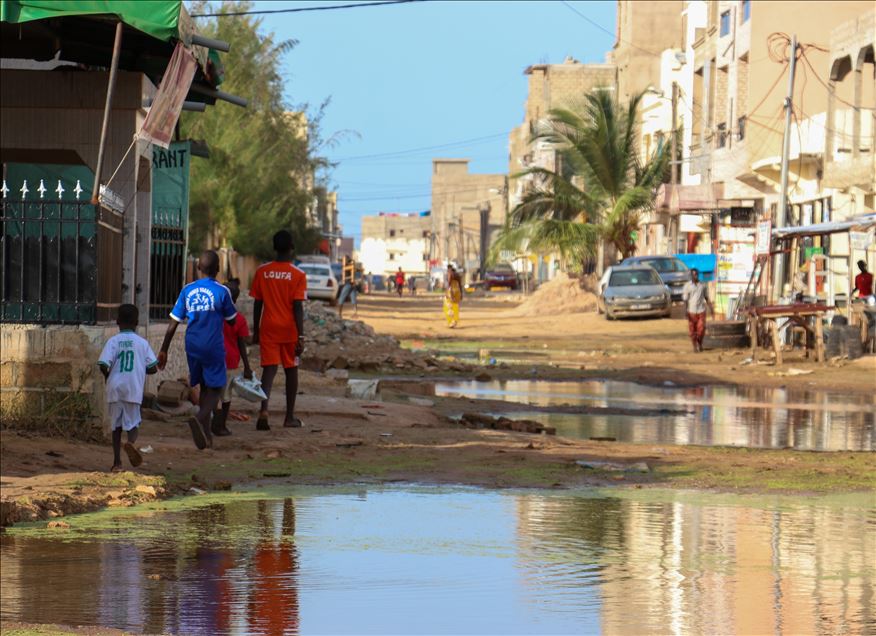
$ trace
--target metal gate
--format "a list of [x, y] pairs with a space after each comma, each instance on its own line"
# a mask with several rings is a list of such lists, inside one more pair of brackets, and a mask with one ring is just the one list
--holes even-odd
[[185, 281], [185, 252], [186, 248], [185, 217], [181, 208], [154, 210], [152, 222], [150, 272], [150, 320], [166, 320]]
[[0, 220], [0, 320], [7, 322], [53, 324], [90, 324], [113, 319], [121, 300], [122, 241], [123, 215], [106, 208], [79, 201], [15, 200], [3, 198]]

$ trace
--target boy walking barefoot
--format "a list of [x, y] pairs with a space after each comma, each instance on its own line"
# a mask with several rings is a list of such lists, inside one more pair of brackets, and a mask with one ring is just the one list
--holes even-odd
[[262, 370], [262, 388], [267, 398], [263, 401], [256, 426], [256, 430], [270, 430], [268, 419], [268, 404], [278, 365], [282, 364], [285, 371], [286, 405], [284, 427], [302, 427], [301, 420], [293, 416], [298, 386], [298, 366], [302, 345], [304, 314], [303, 303], [306, 298], [306, 274], [293, 264], [294, 247], [291, 233], [281, 229], [273, 236], [273, 244], [276, 254], [275, 261], [263, 265], [256, 270], [249, 294], [255, 299], [253, 325], [253, 344], [259, 344]]
[[[250, 336], [247, 321], [242, 313], [238, 313], [234, 323], [225, 322], [223, 330], [226, 360], [227, 380], [221, 396], [221, 408], [214, 412], [211, 427], [212, 434], [216, 436], [229, 436], [231, 432], [227, 427], [227, 420], [230, 412], [233, 380], [238, 375], [237, 369], [242, 358], [244, 366], [243, 376], [247, 379], [252, 379], [252, 372], [248, 357], [245, 339]], [[231, 294], [232, 302], [236, 305], [240, 292], [240, 281], [236, 278], [232, 278], [225, 283]]]
[[142, 464], [142, 456], [134, 445], [137, 439], [141, 417], [140, 411], [146, 374], [156, 374], [158, 362], [148, 342], [134, 332], [138, 324], [138, 308], [130, 304], [123, 304], [118, 309], [117, 322], [120, 332], [109, 339], [100, 354], [98, 365], [105, 378], [114, 457], [111, 472], [122, 472], [121, 453], [122, 430], [126, 432], [127, 438], [124, 449], [132, 466], [137, 467]]
[[212, 415], [218, 404], [227, 379], [223, 326], [225, 322], [234, 324], [237, 312], [228, 289], [215, 280], [219, 270], [219, 259], [216, 251], [208, 250], [201, 254], [197, 267], [204, 277], [185, 286], [182, 290], [170, 315], [171, 320], [158, 356], [158, 369], [165, 369], [168, 351], [179, 323], [188, 320], [185, 338], [185, 347], [192, 386], [200, 385], [199, 412], [189, 420], [192, 437], [197, 448], [201, 450], [212, 445], [211, 421]]

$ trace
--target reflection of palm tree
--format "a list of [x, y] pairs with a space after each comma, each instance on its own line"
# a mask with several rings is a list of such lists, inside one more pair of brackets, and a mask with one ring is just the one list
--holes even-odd
[[583, 106], [574, 110], [551, 109], [547, 122], [539, 126], [532, 140], [549, 143], [557, 148], [558, 164], [555, 170], [544, 167], [531, 168], [522, 174], [534, 176], [537, 186], [522, 196], [522, 201], [512, 210], [507, 224], [492, 248], [494, 255], [500, 251], [526, 249], [537, 252], [556, 251], [576, 264], [594, 253], [598, 242], [603, 239], [614, 245], [623, 257], [636, 252], [636, 239], [641, 213], [650, 206], [667, 165], [668, 155], [663, 148], [642, 165], [639, 160], [636, 126], [641, 95], [632, 97], [625, 111], [615, 100], [613, 93], [598, 88], [586, 96]]
[[295, 512], [293, 499], [288, 498], [283, 501], [281, 529], [283, 535], [275, 539], [267, 501], [258, 501], [258, 520], [260, 541], [253, 556], [254, 586], [248, 605], [249, 615], [249, 627], [252, 631], [269, 634], [291, 634], [299, 632], [299, 608], [297, 584], [298, 556], [292, 537], [295, 531]]

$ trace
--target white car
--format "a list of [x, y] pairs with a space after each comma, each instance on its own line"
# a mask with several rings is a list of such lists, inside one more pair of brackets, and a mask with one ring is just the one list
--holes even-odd
[[298, 266], [305, 274], [307, 278], [307, 295], [309, 299], [319, 299], [329, 301], [333, 306], [336, 302], [338, 293], [338, 283], [328, 263], [306, 262], [301, 262]]

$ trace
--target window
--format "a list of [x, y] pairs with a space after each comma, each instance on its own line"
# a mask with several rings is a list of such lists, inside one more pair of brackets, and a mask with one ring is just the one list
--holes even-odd
[[751, 5], [750, 0], [742, 0], [741, 7], [742, 19], [742, 23], [746, 22], [750, 19]]
[[429, 238], [429, 231], [427, 230], [423, 230], [422, 233], [422, 237], [425, 238]]
[[390, 237], [394, 237], [396, 236], [396, 232], [394, 229], [390, 229], [392, 230], [389, 230], [389, 235]]
[[737, 121], [737, 139], [741, 141], [745, 138], [746, 116], [740, 116]]
[[427, 253], [423, 253], [422, 258], [423, 261], [426, 262], [429, 260], [429, 256]]
[[395, 260], [395, 254], [393, 253], [389, 253], [389, 259], [390, 261]]
[[717, 125], [717, 148], [725, 148], [727, 141], [727, 128], [726, 123], [721, 123]]
[[720, 17], [720, 36], [724, 36], [729, 35], [730, 31], [730, 12], [729, 10], [722, 13]]

